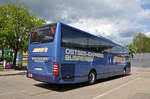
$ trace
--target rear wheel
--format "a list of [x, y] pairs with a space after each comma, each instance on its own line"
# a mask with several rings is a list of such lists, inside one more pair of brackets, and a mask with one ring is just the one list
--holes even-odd
[[96, 73], [93, 71], [91, 71], [88, 76], [88, 82], [90, 85], [95, 83], [96, 79]]

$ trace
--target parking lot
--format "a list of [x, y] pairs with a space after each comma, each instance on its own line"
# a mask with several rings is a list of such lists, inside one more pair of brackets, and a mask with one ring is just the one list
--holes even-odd
[[96, 84], [89, 86], [85, 83], [70, 85], [57, 85], [44, 83], [36, 81], [26, 78], [26, 76], [22, 74], [14, 75], [12, 75], [0, 76], [0, 99], [31, 99], [29, 98], [36, 99], [84, 99], [150, 99], [150, 68], [134, 67], [132, 69], [132, 74], [128, 76], [124, 77], [115, 77], [107, 79], [102, 80], [98, 80]]

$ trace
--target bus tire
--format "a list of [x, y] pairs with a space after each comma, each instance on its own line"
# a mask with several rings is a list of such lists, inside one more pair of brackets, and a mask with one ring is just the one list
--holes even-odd
[[93, 84], [95, 83], [96, 79], [96, 75], [95, 71], [91, 71], [88, 76], [88, 84], [92, 85]]

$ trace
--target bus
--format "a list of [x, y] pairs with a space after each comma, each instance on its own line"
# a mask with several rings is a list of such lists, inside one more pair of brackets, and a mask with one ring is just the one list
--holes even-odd
[[97, 36], [73, 27], [60, 22], [57, 23], [45, 25], [39, 27], [33, 28], [30, 34], [29, 46], [28, 53], [28, 60], [27, 77], [38, 81], [50, 83], [61, 84], [70, 84], [83, 82], [87, 82], [90, 84], [94, 84], [97, 79], [100, 79], [114, 76], [119, 75], [126, 75], [130, 74], [131, 69], [130, 62], [129, 50], [125, 47], [115, 43], [112, 41], [108, 39], [101, 36]]

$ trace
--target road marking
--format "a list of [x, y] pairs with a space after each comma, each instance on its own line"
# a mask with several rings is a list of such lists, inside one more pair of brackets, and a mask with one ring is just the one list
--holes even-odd
[[129, 81], [128, 82], [117, 87], [113, 89], [101, 94], [97, 96], [92, 98], [93, 99], [97, 99], [109, 94], [125, 86], [127, 86], [127, 85], [132, 83], [142, 78], [136, 78], [136, 79]]

